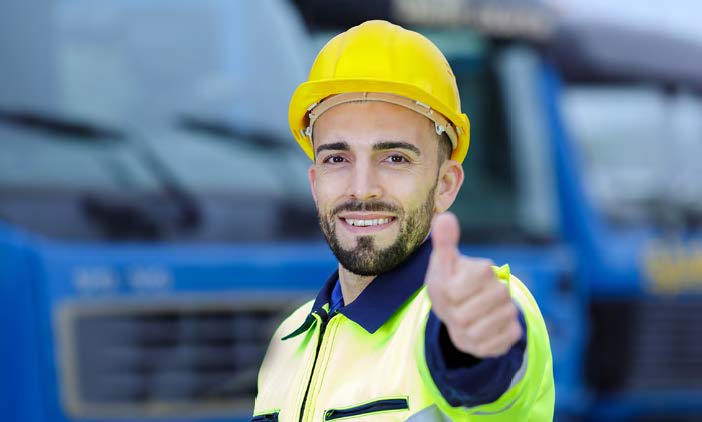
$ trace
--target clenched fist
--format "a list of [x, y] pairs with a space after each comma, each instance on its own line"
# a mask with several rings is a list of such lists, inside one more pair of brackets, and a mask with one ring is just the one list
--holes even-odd
[[521, 338], [522, 330], [518, 317], [518, 309], [511, 299], [508, 287], [497, 279], [490, 260], [463, 256], [458, 252], [459, 234], [459, 226], [457, 218], [449, 211], [437, 216], [432, 226], [432, 241], [433, 249], [425, 279], [433, 311], [445, 325], [452, 343], [459, 350], [479, 358], [497, 357], [504, 354]]

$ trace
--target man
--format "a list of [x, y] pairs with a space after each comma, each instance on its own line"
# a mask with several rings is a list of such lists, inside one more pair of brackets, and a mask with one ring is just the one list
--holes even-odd
[[308, 175], [324, 236], [339, 262], [338, 269], [323, 286], [316, 299], [304, 305], [284, 321], [274, 335], [261, 368], [253, 420], [314, 421], [345, 419], [356, 421], [551, 421], [555, 396], [547, 331], [535, 301], [521, 282], [509, 274], [509, 267], [494, 268], [489, 261], [462, 256], [458, 251], [459, 229], [456, 217], [446, 212], [456, 197], [464, 177], [462, 165], [469, 143], [469, 120], [461, 111], [455, 79], [442, 53], [425, 37], [384, 21], [369, 21], [335, 37], [318, 54], [307, 82], [298, 87], [291, 100], [289, 118], [294, 136], [313, 162]]

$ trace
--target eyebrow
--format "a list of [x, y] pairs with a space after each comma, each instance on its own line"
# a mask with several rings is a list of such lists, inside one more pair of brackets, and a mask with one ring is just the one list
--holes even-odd
[[378, 150], [399, 149], [405, 149], [411, 151], [417, 155], [421, 155], [420, 150], [415, 146], [411, 144], [406, 142], [396, 141], [386, 141], [378, 143], [373, 146], [373, 150], [380, 151]]
[[321, 145], [316, 149], [316, 153], [317, 155], [322, 151], [327, 150], [340, 151], [338, 150], [345, 151], [349, 151], [350, 149], [348, 143], [344, 142], [333, 142], [335, 143], [330, 143]]
[[[417, 155], [421, 155], [420, 150], [415, 146], [409, 143], [400, 141], [383, 141], [385, 142], [380, 142], [373, 145], [373, 150], [378, 151], [393, 149], [405, 149], [411, 151]], [[350, 151], [350, 147], [347, 142], [336, 142], [320, 145], [316, 150], [317, 155], [324, 150], [341, 151]]]

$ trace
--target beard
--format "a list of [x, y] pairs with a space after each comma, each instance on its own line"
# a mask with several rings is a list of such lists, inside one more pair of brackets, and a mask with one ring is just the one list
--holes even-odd
[[[415, 209], [404, 210], [396, 206], [380, 201], [349, 201], [338, 206], [328, 214], [317, 213], [322, 231], [332, 251], [341, 265], [350, 272], [362, 276], [375, 276], [389, 271], [397, 267], [409, 257], [421, 244], [429, 233], [434, 210], [434, 193], [437, 186], [433, 186], [424, 203]], [[365, 211], [380, 212], [384, 211], [393, 213], [400, 224], [399, 233], [395, 241], [389, 246], [381, 249], [376, 246], [373, 236], [357, 236], [355, 248], [347, 249], [342, 247], [336, 234], [336, 216], [342, 211]]]

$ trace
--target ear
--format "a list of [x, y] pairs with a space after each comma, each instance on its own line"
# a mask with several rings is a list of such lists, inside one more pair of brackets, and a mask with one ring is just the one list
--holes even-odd
[[312, 196], [314, 200], [315, 204], [317, 204], [316, 187], [316, 180], [315, 165], [314, 163], [309, 167], [308, 172], [308, 177], [310, 185]]
[[440, 213], [446, 211], [452, 205], [456, 198], [464, 179], [464, 172], [461, 164], [454, 160], [446, 160], [442, 165], [439, 171], [439, 176], [435, 193], [435, 213]]

